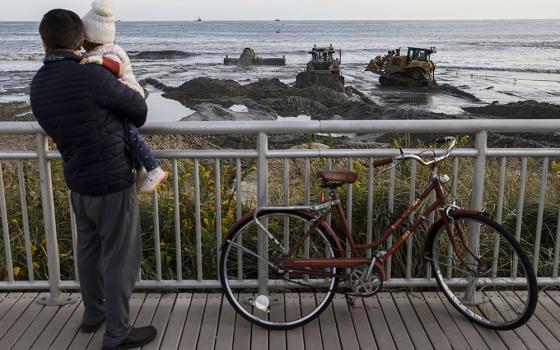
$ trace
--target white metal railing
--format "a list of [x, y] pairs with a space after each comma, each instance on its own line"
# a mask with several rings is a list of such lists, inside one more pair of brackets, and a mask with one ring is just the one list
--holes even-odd
[[[349, 225], [358, 220], [366, 220], [367, 241], [373, 240], [374, 186], [375, 173], [372, 165], [374, 158], [398, 155], [398, 149], [269, 149], [268, 136], [276, 134], [383, 133], [406, 133], [475, 134], [474, 148], [461, 148], [453, 151], [451, 196], [456, 196], [460, 158], [472, 159], [472, 177], [470, 207], [478, 209], [483, 208], [486, 165], [488, 158], [499, 158], [498, 194], [495, 219], [500, 222], [503, 216], [507, 158], [521, 159], [519, 191], [515, 235], [519, 240], [522, 230], [528, 157], [542, 160], [541, 186], [533, 250], [535, 270], [539, 265], [539, 254], [550, 161], [550, 157], [560, 157], [560, 149], [523, 149], [487, 148], [489, 133], [525, 133], [534, 132], [549, 133], [560, 132], [560, 120], [382, 120], [378, 121], [269, 121], [245, 122], [185, 122], [151, 123], [141, 129], [144, 134], [205, 135], [255, 135], [256, 149], [182, 150], [163, 150], [154, 152], [158, 158], [170, 160], [172, 169], [173, 212], [176, 266], [174, 279], [163, 279], [160, 246], [159, 210], [157, 193], [151, 198], [154, 223], [154, 258], [156, 279], [138, 279], [137, 288], [216, 288], [220, 286], [216, 271], [211, 278], [203, 276], [203, 263], [209, 259], [218, 259], [222, 236], [221, 166], [224, 159], [235, 165], [235, 179], [236, 217], [241, 217], [243, 208], [241, 204], [242, 160], [251, 159], [256, 161], [256, 206], [265, 206], [268, 202], [268, 182], [271, 175], [282, 180], [283, 204], [289, 204], [290, 159], [303, 159], [303, 204], [310, 204], [311, 160], [316, 158], [327, 159], [327, 167], [333, 167], [333, 159], [344, 160], [350, 170], [355, 159], [365, 160], [367, 165], [367, 213], [365, 218], [352, 218], [353, 186], [348, 186], [345, 199]], [[33, 270], [23, 161], [38, 161], [41, 189], [41, 196], [48, 265], [48, 280], [35, 280], [32, 272], [24, 281], [14, 278], [11, 244], [3, 244], [8, 280], [0, 282], [0, 290], [35, 289], [50, 289], [51, 297], [47, 302], [61, 302], [61, 289], [79, 289], [79, 280], [61, 280], [50, 161], [60, 159], [60, 153], [48, 149], [47, 138], [38, 124], [25, 122], [1, 122], [0, 136], [35, 135], [37, 142], [36, 149], [23, 151], [0, 150], [0, 208], [3, 242], [10, 242], [9, 222], [2, 171], [2, 162], [16, 162], [21, 205], [27, 269]], [[183, 279], [182, 242], [178, 173], [178, 161], [186, 159], [194, 162], [193, 181], [196, 278]], [[215, 236], [218, 256], [203, 256], [201, 235], [200, 176], [198, 164], [202, 160], [213, 161], [215, 189]], [[408, 244], [406, 249], [405, 274], [403, 278], [390, 279], [386, 286], [433, 286], [429, 268], [424, 275], [412, 275], [412, 244]], [[554, 259], [546, 262], [553, 265], [552, 274], [538, 277], [540, 285], [560, 285], [558, 270], [560, 251], [560, 225], [558, 225], [554, 245]], [[392, 213], [395, 203], [395, 187], [396, 175], [394, 167], [389, 173], [387, 210]], [[415, 199], [417, 163], [412, 162], [410, 168], [409, 193], [410, 202]], [[269, 174], [268, 164], [273, 159], [282, 163], [281, 174]], [[76, 226], [71, 214], [72, 246], [76, 247]], [[391, 260], [387, 260], [387, 276], [391, 277]], [[257, 281], [240, 281], [239, 285], [255, 284]]]

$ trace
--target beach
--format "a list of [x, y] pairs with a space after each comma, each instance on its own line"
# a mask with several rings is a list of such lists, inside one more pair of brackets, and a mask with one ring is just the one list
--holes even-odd
[[[336, 119], [451, 119], [474, 118], [559, 118], [560, 85], [560, 20], [521, 20], [487, 21], [323, 21], [121, 22], [117, 23], [117, 42], [129, 52], [136, 75], [148, 92], [149, 122], [188, 120], [273, 120], [283, 118]], [[43, 57], [36, 22], [0, 22], [0, 115], [3, 120], [33, 120], [27, 109], [29, 84]], [[411, 88], [381, 87], [377, 76], [364, 70], [373, 57], [401, 47], [404, 51], [407, 46], [424, 47], [436, 46], [439, 51], [431, 57], [436, 64], [435, 78], [438, 84], [433, 88]], [[342, 50], [341, 73], [345, 78], [346, 92], [328, 91], [328, 86], [301, 90], [294, 87], [297, 74], [303, 71], [310, 57], [308, 51], [316, 44]], [[238, 57], [245, 47], [251, 47], [261, 57], [286, 57], [286, 66], [264, 66], [242, 67], [223, 65], [223, 57]], [[245, 91], [231, 94], [228, 87]], [[257, 89], [252, 89], [260, 80], [263, 84]], [[190, 96], [195, 89], [201, 96]]]

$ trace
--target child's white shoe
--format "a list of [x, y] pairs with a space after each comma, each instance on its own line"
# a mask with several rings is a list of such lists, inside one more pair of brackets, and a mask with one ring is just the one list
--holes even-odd
[[141, 184], [139, 191], [143, 193], [148, 193], [153, 192], [156, 188], [167, 180], [169, 173], [164, 171], [159, 167], [147, 172]]

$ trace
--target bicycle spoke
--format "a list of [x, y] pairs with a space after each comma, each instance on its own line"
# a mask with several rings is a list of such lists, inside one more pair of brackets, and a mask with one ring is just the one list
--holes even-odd
[[[505, 231], [500, 231], [499, 225], [486, 219], [469, 217], [455, 219], [455, 228], [463, 237], [456, 239], [454, 248], [450, 252], [449, 245], [450, 240], [446, 230], [440, 229], [436, 234], [432, 247], [432, 256], [430, 260], [436, 272], [436, 278], [442, 287], [444, 292], [453, 305], [468, 317], [483, 325], [499, 329], [510, 329], [521, 325], [533, 311], [535, 300], [532, 295], [536, 292], [536, 281], [531, 277], [532, 271], [527, 263], [528, 259], [520, 257], [524, 253], [511, 237], [509, 241], [504, 235], [510, 234]], [[466, 244], [470, 243], [471, 227], [479, 235], [478, 240], [479, 244], [478, 249], [470, 249]], [[512, 262], [517, 255], [519, 262], [516, 284], [513, 286], [511, 278], [514, 267]], [[531, 297], [510, 299], [509, 296], [514, 297], [513, 290], [531, 291]]]
[[[291, 327], [316, 317], [330, 301], [334, 295], [337, 283], [336, 269], [307, 269], [284, 271], [278, 269], [279, 260], [287, 254], [282, 246], [269, 237], [283, 237], [284, 246], [293, 247], [293, 254], [288, 257], [294, 259], [308, 257], [312, 259], [336, 257], [328, 238], [319, 228], [315, 228], [301, 246], [296, 245], [309, 226], [309, 218], [290, 211], [266, 213], [259, 213], [259, 220], [264, 225], [260, 225], [249, 219], [244, 225], [239, 226], [236, 232], [225, 240], [222, 256], [221, 268], [221, 279], [224, 290], [234, 308], [250, 321], [262, 326], [272, 328], [280, 328]], [[292, 316], [284, 316], [283, 304], [277, 302], [278, 298], [285, 300], [295, 293], [312, 293], [318, 295], [322, 301], [314, 309]], [[258, 286], [259, 264], [266, 263], [268, 277], [267, 294], [260, 294]], [[258, 247], [259, 235], [266, 236], [269, 243], [265, 251], [259, 251]], [[267, 228], [268, 234], [262, 232], [262, 226]], [[238, 295], [244, 295], [243, 299]]]

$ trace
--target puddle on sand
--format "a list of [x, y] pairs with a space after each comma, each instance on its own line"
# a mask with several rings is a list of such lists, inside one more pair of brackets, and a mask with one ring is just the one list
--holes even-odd
[[192, 109], [186, 107], [177, 101], [165, 98], [159, 94], [151, 92], [146, 100], [148, 107], [148, 113], [147, 122], [159, 122], [178, 121], [185, 117], [195, 113]]

